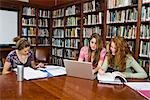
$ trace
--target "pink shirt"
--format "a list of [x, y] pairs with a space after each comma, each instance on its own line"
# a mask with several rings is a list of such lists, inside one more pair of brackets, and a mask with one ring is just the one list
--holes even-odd
[[[79, 58], [83, 60], [81, 61], [86, 60], [84, 61], [88, 62], [88, 48], [89, 47], [85, 46], [81, 48]], [[104, 48], [103, 47], [100, 53], [100, 60], [103, 61], [104, 61], [104, 60], [106, 53], [106, 49]]]

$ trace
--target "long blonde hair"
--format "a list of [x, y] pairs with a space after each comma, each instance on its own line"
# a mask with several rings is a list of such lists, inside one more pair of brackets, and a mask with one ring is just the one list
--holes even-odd
[[[112, 66], [112, 68], [116, 66], [117, 67], [119, 71], [125, 71], [126, 63], [126, 59], [128, 54], [130, 54], [130, 50], [128, 44], [124, 38], [120, 37], [113, 37], [115, 38], [111, 39], [111, 41], [109, 45], [108, 56], [108, 62], [110, 66], [111, 68]], [[110, 51], [111, 44], [113, 41], [116, 47], [116, 51], [115, 56], [113, 56], [111, 50]]]
[[97, 46], [96, 51], [94, 56], [93, 65], [94, 67], [98, 65], [98, 62], [100, 58], [100, 53], [102, 49], [102, 45], [103, 47], [102, 43], [102, 39], [100, 35], [96, 33], [93, 33], [90, 38], [89, 43], [88, 56], [88, 61], [91, 61], [92, 50], [90, 46], [90, 42], [94, 37], [96, 40], [96, 48]]

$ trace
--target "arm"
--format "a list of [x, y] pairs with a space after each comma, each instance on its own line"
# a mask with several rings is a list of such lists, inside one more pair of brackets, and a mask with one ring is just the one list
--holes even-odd
[[36, 64], [35, 61], [31, 61], [31, 66], [32, 68], [36, 68]]
[[132, 57], [128, 57], [126, 64], [126, 68], [132, 67], [136, 72], [137, 73], [127, 72], [128, 71], [122, 73], [124, 74], [126, 78], [147, 78], [147, 75], [143, 68], [139, 65], [135, 59], [131, 56]]
[[11, 72], [9, 70], [11, 63], [6, 61], [3, 68], [2, 74], [7, 74]]
[[104, 60], [103, 64], [101, 68], [102, 68], [102, 70], [106, 72], [106, 71], [108, 67], [108, 62], [107, 55]]
[[83, 61], [85, 56], [84, 53], [84, 47], [82, 47], [80, 51], [80, 55], [79, 56], [78, 61]]
[[106, 49], [104, 48], [103, 48], [100, 54], [100, 59], [97, 66], [94, 70], [95, 72], [99, 71], [99, 73], [104, 73], [104, 72], [101, 67], [104, 61], [106, 53]]
[[38, 63], [40, 64], [36, 65], [35, 61], [31, 61], [31, 67], [34, 68], [45, 67], [43, 63]]

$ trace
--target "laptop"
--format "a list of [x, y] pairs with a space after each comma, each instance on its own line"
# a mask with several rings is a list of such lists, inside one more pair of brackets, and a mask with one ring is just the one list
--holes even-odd
[[92, 80], [96, 78], [96, 74], [95, 76], [92, 71], [93, 67], [92, 69], [92, 63], [90, 62], [83, 62], [72, 60], [64, 59], [64, 61], [63, 59], [66, 70], [67, 76], [71, 76], [81, 78], [88, 79]]

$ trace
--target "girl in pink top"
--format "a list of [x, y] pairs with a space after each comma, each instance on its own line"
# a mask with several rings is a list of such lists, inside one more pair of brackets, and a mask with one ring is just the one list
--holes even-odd
[[92, 62], [93, 66], [93, 73], [97, 73], [95, 72], [99, 71], [99, 73], [103, 73], [103, 70], [102, 72], [101, 67], [103, 63], [105, 57], [106, 51], [106, 50], [107, 49], [103, 48], [102, 41], [101, 37], [96, 33], [93, 33], [89, 41], [89, 46], [87, 46], [89, 47], [85, 46], [81, 48], [79, 57], [78, 61], [83, 61]]

